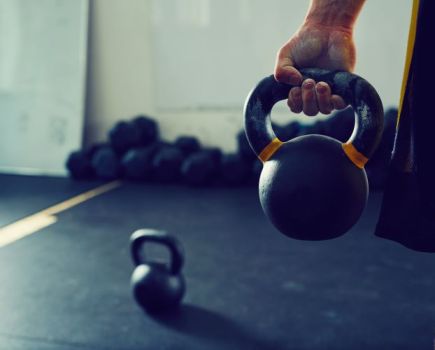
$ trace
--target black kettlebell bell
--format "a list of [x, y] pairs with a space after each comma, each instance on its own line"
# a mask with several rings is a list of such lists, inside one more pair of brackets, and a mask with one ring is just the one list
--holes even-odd
[[347, 232], [357, 221], [366, 205], [368, 194], [368, 182], [364, 166], [375, 150], [381, 138], [383, 129], [383, 108], [382, 103], [375, 89], [364, 79], [348, 72], [330, 71], [309, 68], [300, 70], [304, 77], [326, 82], [330, 85], [333, 93], [341, 96], [347, 103], [351, 105], [356, 113], [353, 133], [347, 142], [343, 144], [334, 138], [320, 135], [304, 135], [283, 143], [277, 138], [272, 128], [270, 113], [275, 103], [287, 98], [291, 85], [280, 83], [271, 76], [260, 81], [247, 98], [245, 106], [245, 131], [251, 147], [263, 163], [263, 167], [259, 182], [259, 195], [262, 207], [266, 215], [278, 230], [290, 237], [303, 240], [323, 240], [337, 237]]
[[[149, 312], [156, 312], [168, 310], [176, 308], [180, 304], [185, 292], [185, 283], [184, 278], [181, 272], [184, 260], [183, 250], [181, 244], [175, 237], [168, 235], [164, 232], [150, 229], [141, 229], [134, 232], [131, 237], [131, 252], [132, 258], [136, 266], [131, 278], [131, 284], [134, 298], [140, 306]], [[154, 243], [162, 245], [169, 249], [171, 259], [169, 265], [159, 262], [154, 262], [143, 259], [143, 248], [146, 243]]]

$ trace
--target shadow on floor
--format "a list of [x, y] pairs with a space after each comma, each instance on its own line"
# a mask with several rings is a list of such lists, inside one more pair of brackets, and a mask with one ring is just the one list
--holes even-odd
[[251, 332], [224, 315], [194, 305], [184, 304], [177, 311], [170, 313], [155, 315], [152, 316], [157, 322], [176, 331], [195, 337], [206, 339], [208, 341], [226, 346], [233, 346], [239, 349], [250, 349], [279, 350], [285, 348], [270, 340], [262, 339], [251, 331]]

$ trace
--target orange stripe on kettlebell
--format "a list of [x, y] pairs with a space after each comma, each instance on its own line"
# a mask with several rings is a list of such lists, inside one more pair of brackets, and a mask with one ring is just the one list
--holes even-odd
[[358, 167], [362, 169], [363, 169], [365, 165], [368, 161], [369, 159], [357, 150], [352, 143], [345, 143], [341, 145], [343, 149], [348, 158]]
[[263, 163], [270, 159], [275, 152], [283, 145], [283, 142], [277, 138], [274, 138], [263, 150], [258, 156], [258, 157]]

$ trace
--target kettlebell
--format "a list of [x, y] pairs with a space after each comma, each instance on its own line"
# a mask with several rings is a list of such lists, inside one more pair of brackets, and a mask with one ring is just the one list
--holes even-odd
[[[134, 232], [131, 236], [131, 253], [133, 261], [136, 266], [131, 278], [131, 283], [133, 295], [137, 303], [144, 309], [149, 312], [156, 312], [174, 309], [180, 304], [185, 292], [185, 281], [181, 271], [184, 260], [183, 250], [179, 241], [174, 237], [166, 234], [165, 232], [151, 229], [141, 229]], [[155, 243], [166, 247], [170, 253], [170, 260], [169, 264], [154, 261], [148, 261], [143, 254], [144, 246], [148, 243]]]
[[335, 238], [344, 234], [358, 221], [367, 202], [368, 194], [368, 181], [364, 166], [375, 150], [382, 136], [383, 126], [383, 107], [379, 96], [374, 88], [365, 79], [347, 72], [308, 68], [300, 70], [304, 80], [308, 78], [328, 83], [333, 93], [341, 96], [347, 104], [351, 105], [355, 113], [354, 130], [349, 140], [344, 143], [330, 137], [316, 134], [302, 136], [283, 142], [277, 138], [272, 128], [270, 113], [275, 103], [287, 98], [292, 85], [277, 82], [273, 76], [266, 77], [253, 89], [247, 98], [244, 109], [245, 131], [251, 147], [257, 156], [264, 163], [259, 182], [259, 197], [264, 213], [278, 230], [288, 237], [303, 240], [323, 240]]

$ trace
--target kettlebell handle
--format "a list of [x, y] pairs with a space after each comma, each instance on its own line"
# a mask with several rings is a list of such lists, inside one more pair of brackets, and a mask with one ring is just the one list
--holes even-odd
[[141, 254], [143, 247], [146, 243], [156, 243], [167, 247], [170, 253], [170, 260], [169, 269], [172, 274], [179, 274], [184, 263], [184, 255], [182, 247], [178, 240], [173, 236], [167, 234], [163, 231], [148, 229], [139, 229], [132, 234], [130, 240], [131, 254], [133, 261], [136, 266], [147, 263]]
[[[356, 113], [354, 130], [348, 141], [343, 146], [344, 152], [355, 165], [362, 168], [374, 152], [382, 136], [383, 128], [383, 107], [379, 96], [373, 86], [364, 79], [352, 73], [340, 71], [331, 71], [314, 68], [300, 69], [304, 79], [311, 78], [317, 82], [322, 81], [328, 83], [331, 88], [332, 93], [341, 96], [347, 104], [351, 105]], [[292, 85], [277, 82], [272, 75], [261, 80], [248, 96], [244, 110], [246, 134], [249, 142], [256, 155], [265, 163], [279, 148], [282, 143], [275, 135], [270, 118], [270, 114], [274, 104], [281, 100], [287, 99]]]

